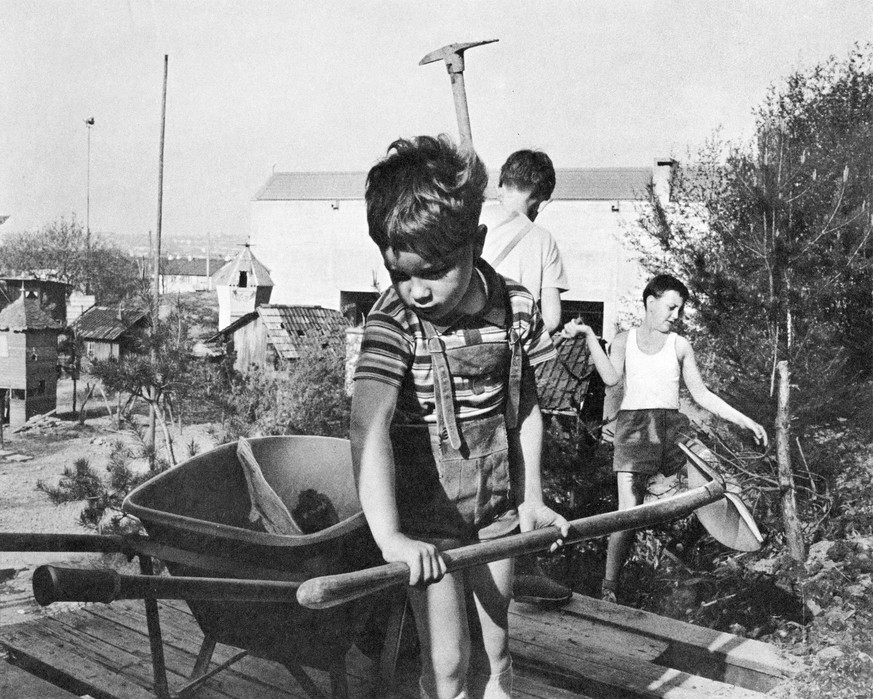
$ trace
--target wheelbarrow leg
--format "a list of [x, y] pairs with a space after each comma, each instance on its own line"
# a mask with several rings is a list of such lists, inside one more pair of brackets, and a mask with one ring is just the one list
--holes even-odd
[[[145, 598], [144, 601], [149, 639], [152, 658], [154, 682], [154, 693], [158, 699], [170, 699], [171, 695], [168, 686], [165, 659], [164, 655], [157, 600], [153, 598]], [[154, 575], [154, 569], [152, 559], [145, 555], [139, 555], [139, 564], [141, 573], [145, 575]]]
[[194, 666], [190, 675], [189, 679], [196, 679], [205, 673], [211, 661], [216, 645], [215, 639], [207, 635], [204, 638]]
[[[300, 664], [295, 662], [286, 660], [283, 664], [297, 681], [308, 695], [314, 699], [327, 699], [323, 693], [318, 688]], [[331, 678], [333, 681], [333, 675], [331, 672]]]
[[390, 613], [388, 617], [378, 673], [378, 684], [383, 696], [388, 696], [393, 686], [395, 673], [408, 612], [408, 596], [406, 590], [402, 588], [398, 588], [392, 599]]

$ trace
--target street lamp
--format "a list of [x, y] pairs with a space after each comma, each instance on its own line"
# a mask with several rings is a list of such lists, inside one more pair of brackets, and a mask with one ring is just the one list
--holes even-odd
[[84, 120], [87, 130], [87, 167], [86, 190], [86, 268], [85, 272], [86, 284], [85, 293], [90, 295], [90, 273], [91, 253], [90, 230], [90, 154], [91, 128], [96, 121], [92, 116]]

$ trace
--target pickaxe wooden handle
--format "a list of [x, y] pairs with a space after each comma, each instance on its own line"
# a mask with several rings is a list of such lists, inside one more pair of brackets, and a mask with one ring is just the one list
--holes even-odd
[[422, 65], [444, 59], [450, 77], [459, 128], [462, 144], [472, 149], [472, 136], [463, 73], [465, 67], [464, 60], [464, 52], [469, 48], [498, 41], [498, 39], [472, 42], [458, 43], [447, 45], [428, 54], [421, 59], [419, 65]]

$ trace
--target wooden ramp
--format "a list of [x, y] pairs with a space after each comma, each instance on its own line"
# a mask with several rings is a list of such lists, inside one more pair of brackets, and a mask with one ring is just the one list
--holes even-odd
[[[699, 699], [703, 697], [760, 698], [781, 679], [797, 669], [771, 646], [575, 594], [570, 604], [554, 611], [513, 603], [511, 620], [512, 650], [515, 667], [514, 697], [539, 699], [664, 697], [670, 699]], [[153, 675], [144, 606], [141, 601], [91, 604], [71, 612], [0, 628], [0, 644], [6, 650], [6, 662], [0, 661], [0, 695], [5, 699], [82, 696], [98, 699], [146, 699], [153, 696]], [[199, 699], [273, 699], [310, 696], [282, 665], [248, 656], [208, 680], [193, 695]], [[170, 688], [183, 685], [194, 665], [203, 636], [183, 602], [164, 601], [159, 606]], [[381, 697], [417, 699], [417, 668], [413, 658], [401, 661], [392, 691], [376, 688], [374, 664], [353, 647], [348, 657], [350, 699]], [[326, 673], [309, 671], [316, 686], [329, 697], [329, 679]], [[228, 661], [239, 650], [218, 645], [212, 663]]]

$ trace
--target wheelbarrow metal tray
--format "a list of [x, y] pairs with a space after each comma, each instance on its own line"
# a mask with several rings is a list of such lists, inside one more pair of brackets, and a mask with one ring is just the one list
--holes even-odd
[[[314, 489], [330, 498], [340, 522], [318, 532], [294, 536], [273, 534], [258, 530], [248, 517], [251, 507], [245, 476], [236, 456], [236, 443], [226, 444], [197, 456], [153, 478], [130, 493], [123, 503], [123, 511], [140, 519], [150, 538], [163, 544], [220, 558], [228, 563], [222, 577], [252, 579], [244, 572], [247, 567], [275, 569], [277, 580], [301, 581], [314, 576], [353, 571], [382, 562], [368, 529], [355, 489], [348, 441], [339, 439], [308, 436], [255, 437], [249, 443], [267, 482], [291, 511], [303, 490]], [[310, 610], [293, 603], [236, 602], [191, 600], [187, 602], [204, 633], [219, 641], [280, 662], [294, 662], [325, 669], [348, 650], [354, 640], [354, 630], [361, 627], [370, 611], [380, 606], [371, 600], [344, 605], [334, 610]], [[181, 563], [166, 562], [171, 575], [213, 577], [217, 573]]]

